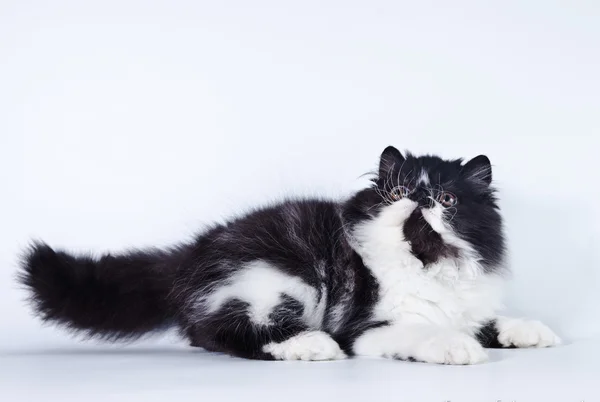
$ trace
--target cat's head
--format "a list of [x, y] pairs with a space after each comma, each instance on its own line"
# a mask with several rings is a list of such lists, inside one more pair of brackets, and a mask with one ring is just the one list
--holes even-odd
[[361, 241], [393, 242], [396, 237], [407, 241], [413, 253], [426, 264], [434, 262], [444, 257], [465, 257], [477, 260], [486, 271], [492, 271], [502, 263], [505, 251], [501, 217], [492, 185], [492, 170], [490, 160], [483, 154], [464, 163], [462, 159], [444, 160], [436, 156], [422, 156], [404, 155], [391, 145], [385, 149], [381, 155], [378, 172], [370, 187], [356, 194], [344, 207], [344, 219], [351, 233]]

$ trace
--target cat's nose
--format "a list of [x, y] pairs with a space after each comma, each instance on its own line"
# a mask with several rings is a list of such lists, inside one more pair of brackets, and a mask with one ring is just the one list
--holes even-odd
[[431, 208], [433, 205], [432, 201], [429, 196], [425, 196], [425, 197], [420, 198], [418, 202], [418, 206], [421, 208]]
[[432, 201], [429, 192], [424, 190], [419, 190], [415, 191], [411, 194], [410, 199], [418, 203], [418, 207], [421, 208], [428, 208], [432, 206]]

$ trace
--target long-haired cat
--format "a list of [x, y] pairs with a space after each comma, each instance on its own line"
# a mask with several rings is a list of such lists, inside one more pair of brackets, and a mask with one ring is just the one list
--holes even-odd
[[561, 340], [540, 322], [497, 316], [501, 303], [501, 285], [505, 272], [502, 222], [493, 187], [490, 160], [482, 155], [467, 162], [431, 156], [404, 155], [390, 146], [382, 152], [378, 172], [369, 187], [340, 202], [312, 199], [291, 200], [259, 209], [197, 235], [193, 241], [172, 249], [135, 251], [98, 257], [75, 256], [37, 242], [24, 255], [19, 280], [29, 288], [34, 309], [43, 320], [61, 324], [71, 330], [112, 341], [137, 337], [175, 325], [192, 345], [251, 359], [313, 360], [341, 359], [355, 355], [449, 364], [472, 364], [486, 361], [485, 347], [544, 347], [558, 344]]

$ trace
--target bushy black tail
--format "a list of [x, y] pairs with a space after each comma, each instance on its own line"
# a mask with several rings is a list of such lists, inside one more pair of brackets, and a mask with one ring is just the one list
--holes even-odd
[[173, 264], [173, 255], [162, 251], [140, 252], [133, 252], [117, 256], [107, 255], [97, 258], [86, 256], [74, 256], [61, 251], [55, 251], [43, 243], [36, 243], [24, 254], [18, 280], [30, 289], [30, 299], [37, 314], [45, 321], [61, 324], [74, 331], [82, 332], [89, 336], [111, 340], [136, 338], [146, 333], [166, 328], [172, 320], [173, 314], [168, 302], [168, 295], [172, 288], [177, 263]]

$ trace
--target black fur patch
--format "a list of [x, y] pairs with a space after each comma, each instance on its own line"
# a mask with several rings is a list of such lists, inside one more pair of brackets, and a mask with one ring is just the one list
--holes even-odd
[[476, 335], [476, 338], [483, 347], [486, 348], [498, 349], [501, 348], [514, 348], [514, 346], [503, 346], [498, 340], [499, 333], [495, 321], [489, 321], [482, 326]]
[[439, 234], [433, 230], [429, 224], [424, 218], [420, 209], [416, 209], [404, 223], [403, 230], [404, 236], [411, 246], [413, 254], [422, 261], [424, 265], [437, 262], [440, 258], [458, 257], [459, 250], [455, 247], [449, 245], [444, 242]]
[[263, 346], [272, 342], [281, 342], [308, 329], [301, 319], [303, 306], [292, 298], [285, 296], [281, 302], [270, 315], [272, 325], [261, 325], [254, 323], [249, 319], [248, 304], [242, 301], [235, 299], [226, 303], [216, 312], [197, 325], [192, 325], [187, 331], [193, 345], [200, 345], [207, 350], [225, 353], [244, 358], [266, 360], [273, 360], [273, 356], [262, 351]]
[[36, 312], [43, 320], [62, 324], [72, 330], [82, 332], [88, 336], [104, 338], [110, 340], [135, 338], [152, 331], [159, 330], [169, 326], [175, 316], [175, 311], [168, 301], [168, 295], [171, 291], [179, 258], [176, 252], [172, 253], [156, 251], [134, 252], [114, 256], [108, 254], [98, 259], [88, 256], [73, 256], [64, 252], [52, 250], [48, 245], [33, 244], [23, 259], [22, 268], [19, 274], [19, 281], [29, 288], [31, 302]]

